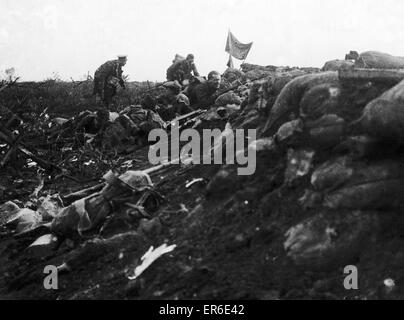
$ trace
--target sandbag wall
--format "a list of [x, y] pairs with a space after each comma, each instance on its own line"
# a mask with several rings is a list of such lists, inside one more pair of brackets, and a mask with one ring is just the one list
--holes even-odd
[[[324, 72], [296, 77], [285, 85], [277, 97], [271, 109], [263, 131], [263, 136], [272, 138], [276, 143], [278, 149], [283, 150], [286, 167], [284, 183], [286, 187], [293, 186], [299, 178], [302, 196], [299, 201], [302, 210], [312, 210], [314, 214], [288, 230], [284, 247], [288, 255], [297, 264], [311, 268], [340, 265], [352, 261], [360, 252], [367, 241], [378, 229], [378, 213], [400, 210], [404, 205], [404, 167], [402, 163], [402, 149], [404, 134], [404, 81], [397, 84], [367, 81], [343, 83], [336, 72]], [[350, 221], [349, 227], [344, 221]]]

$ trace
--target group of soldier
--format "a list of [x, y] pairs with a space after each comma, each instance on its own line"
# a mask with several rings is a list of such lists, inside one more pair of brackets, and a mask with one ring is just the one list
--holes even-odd
[[[219, 72], [213, 71], [208, 74], [207, 78], [201, 77], [196, 67], [193, 54], [188, 54], [186, 58], [177, 55], [171, 66], [167, 70], [167, 81], [163, 85], [166, 90], [164, 94], [160, 95], [155, 102], [155, 105], [159, 106], [159, 113], [166, 122], [178, 115], [182, 115], [198, 109], [205, 109], [212, 105], [218, 96], [218, 91], [221, 81], [221, 76]], [[94, 89], [93, 94], [100, 97], [106, 110], [107, 110], [117, 92], [119, 86], [125, 89], [125, 82], [123, 76], [123, 68], [127, 61], [127, 56], [118, 56], [118, 59], [109, 61], [100, 66], [96, 71], [94, 75]]]
[[113, 148], [119, 145], [129, 145], [123, 140], [135, 139], [135, 143], [129, 143], [138, 147], [147, 143], [147, 136], [151, 129], [164, 127], [164, 123], [168, 122], [179, 116], [191, 113], [199, 109], [207, 109], [214, 104], [219, 95], [219, 88], [221, 84], [221, 75], [215, 71], [210, 72], [206, 78], [199, 75], [195, 64], [193, 55], [189, 54], [186, 58], [176, 55], [172, 64], [167, 70], [167, 81], [162, 84], [165, 93], [157, 95], [145, 94], [139, 105], [131, 105], [120, 111], [118, 116], [113, 123], [108, 124], [109, 108], [113, 98], [116, 94], [119, 86], [125, 89], [125, 82], [122, 69], [126, 64], [127, 56], [120, 56], [115, 60], [108, 61], [99, 67], [94, 74], [94, 86], [93, 95], [101, 99], [103, 106], [97, 112], [85, 116], [78, 122], [85, 132], [97, 132], [106, 144]]

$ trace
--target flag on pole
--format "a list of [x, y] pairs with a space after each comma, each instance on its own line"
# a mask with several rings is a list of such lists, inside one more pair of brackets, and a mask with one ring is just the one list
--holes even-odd
[[232, 57], [233, 56], [229, 55], [229, 59], [227, 65], [227, 67], [232, 68], [234, 68], [233, 59], [232, 61]]
[[245, 60], [250, 50], [253, 43], [253, 42], [246, 44], [239, 42], [229, 30], [228, 35], [225, 51], [230, 54], [230, 58], [231, 58], [231, 56], [235, 57], [237, 59], [241, 60]]

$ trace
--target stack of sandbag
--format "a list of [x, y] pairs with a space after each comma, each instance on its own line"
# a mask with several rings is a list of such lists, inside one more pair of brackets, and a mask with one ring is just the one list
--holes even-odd
[[345, 136], [347, 125], [346, 121], [342, 118], [334, 114], [325, 114], [325, 115], [315, 120], [305, 122], [305, 127], [312, 146], [322, 148], [320, 149], [329, 148], [335, 146], [341, 142], [341, 138]]
[[355, 63], [355, 67], [361, 68], [382, 69], [404, 69], [404, 57], [393, 56], [389, 54], [376, 51], [366, 51], [368, 52], [361, 53]]
[[276, 71], [278, 67], [272, 66], [261, 66], [252, 64], [244, 63], [241, 66], [241, 68], [244, 73], [246, 78], [252, 80], [253, 80], [273, 75]]
[[240, 67], [244, 73], [256, 70], [259, 70], [271, 72], [275, 72], [277, 69], [277, 67], [275, 66], [270, 65], [268, 66], [263, 66], [247, 63], [242, 63]]
[[323, 116], [327, 114], [334, 113], [338, 113], [339, 109], [340, 102], [341, 88], [339, 82], [335, 81], [331, 81], [331, 82], [314, 85], [309, 89], [305, 92], [300, 101], [300, 115], [305, 118], [313, 120]]
[[[277, 98], [271, 110], [266, 124], [263, 131], [264, 135], [269, 136], [275, 134], [281, 125], [289, 120], [292, 113], [295, 117], [300, 115], [300, 108], [302, 99], [306, 100], [310, 108], [314, 105], [322, 105], [329, 100], [330, 106], [326, 112], [329, 112], [338, 104], [334, 103], [339, 94], [339, 80], [337, 72], [324, 72], [326, 73], [311, 74], [300, 76], [287, 83]], [[317, 92], [323, 92], [320, 94]]]
[[312, 190], [308, 190], [300, 200], [303, 208], [316, 209], [319, 213], [302, 221], [289, 229], [285, 235], [284, 249], [289, 257], [298, 265], [308, 269], [319, 269], [323, 270], [328, 267], [334, 268], [345, 266], [358, 258], [363, 248], [371, 243], [372, 235], [378, 234], [380, 222], [377, 212], [402, 210], [404, 203], [404, 165], [400, 160], [354, 161], [350, 156], [343, 156], [329, 160], [318, 166], [311, 175]]
[[[400, 210], [404, 205], [404, 164], [394, 154], [396, 148], [390, 153], [383, 153], [388, 148], [395, 147], [401, 143], [404, 136], [404, 81], [392, 88], [393, 84], [375, 83], [371, 81], [346, 83], [340, 79], [337, 72], [324, 72], [316, 74], [305, 74], [292, 79], [282, 88], [271, 109], [264, 130], [264, 136], [272, 137], [276, 149], [286, 163], [283, 187], [289, 188], [293, 186], [304, 185], [307, 191], [299, 201], [304, 209], [311, 208], [317, 210], [315, 215], [290, 229], [286, 237], [285, 248], [289, 257], [299, 264], [311, 267], [315, 265], [322, 267], [325, 262], [340, 266], [357, 256], [368, 236], [377, 231], [378, 212]], [[276, 78], [271, 80], [274, 85]], [[374, 99], [384, 91], [382, 95]]]
[[[349, 135], [356, 126], [353, 121], [357, 120], [363, 112], [366, 103], [391, 86], [378, 86], [369, 82], [364, 85], [361, 81], [357, 84], [353, 83], [349, 88], [340, 80], [337, 72], [314, 73], [296, 77], [288, 82], [277, 97], [271, 109], [263, 131], [263, 136], [274, 136], [282, 125], [298, 118], [302, 119], [307, 136], [313, 147], [327, 148], [335, 146]], [[369, 104], [361, 121], [366, 129], [364, 133], [377, 137], [401, 137], [404, 133], [397, 132], [402, 118], [395, 110], [391, 116], [391, 122], [385, 123], [389, 118], [384, 114], [396, 105], [389, 102], [390, 107], [386, 109], [384, 100], [394, 101], [402, 99], [400, 95], [401, 89], [404, 85], [399, 85]], [[383, 113], [382, 117], [375, 115], [376, 109]], [[377, 120], [378, 129], [374, 128]], [[353, 131], [357, 134], [357, 128]], [[284, 76], [279, 77], [282, 81]]]
[[[392, 160], [383, 160], [373, 161], [369, 163], [364, 161], [356, 162], [349, 157], [345, 156], [339, 158], [327, 161], [315, 169], [311, 177], [311, 183], [315, 191], [313, 191], [321, 196], [316, 198], [320, 202], [316, 204], [325, 208], [334, 209], [369, 210], [388, 210], [401, 208], [404, 204], [404, 165], [400, 161]], [[312, 203], [304, 203], [303, 199], [303, 205], [310, 207], [316, 205]], [[316, 197], [305, 197], [308, 202]]]
[[230, 83], [232, 83], [237, 80], [243, 81], [245, 76], [243, 71], [233, 68], [227, 68], [223, 74], [222, 75], [222, 81], [225, 80]]
[[365, 108], [363, 112], [363, 115], [358, 123], [364, 131], [367, 134], [381, 140], [395, 141], [401, 144], [404, 140], [404, 80], [394, 87], [384, 93], [378, 98], [370, 102]]
[[[366, 105], [385, 91], [391, 89], [378, 99], [371, 103], [368, 109], [385, 111], [382, 105], [387, 103], [381, 100], [397, 101], [392, 104], [400, 103], [402, 86], [398, 86], [392, 89], [391, 88], [394, 84], [390, 81], [385, 82], [381, 81], [374, 82], [370, 80], [354, 79], [350, 83], [341, 78], [339, 72], [325, 72], [321, 73], [307, 74], [289, 79], [294, 76], [290, 74], [272, 78], [267, 83], [267, 87], [265, 91], [265, 95], [268, 102], [266, 107], [269, 111], [268, 119], [263, 129], [263, 136], [273, 136], [282, 124], [298, 117], [303, 119], [306, 122], [316, 120], [327, 115], [335, 115], [341, 118], [348, 123], [360, 118]], [[398, 122], [402, 122], [400, 116], [395, 113], [391, 116]], [[379, 121], [378, 119], [385, 121], [385, 116], [382, 118], [372, 114], [372, 119]], [[280, 84], [281, 91], [277, 96], [276, 84]], [[276, 100], [272, 103], [271, 98], [276, 96]], [[389, 103], [389, 108], [395, 108], [390, 102]], [[383, 75], [380, 75], [380, 80], [383, 80]], [[368, 119], [364, 119], [367, 125]], [[388, 74], [385, 78], [389, 78]]]
[[265, 93], [269, 96], [275, 97], [279, 95], [282, 90], [286, 85], [288, 83], [295, 78], [306, 74], [306, 72], [298, 69], [296, 69], [288, 72], [286, 72], [278, 73], [268, 79], [267, 83], [264, 87]]

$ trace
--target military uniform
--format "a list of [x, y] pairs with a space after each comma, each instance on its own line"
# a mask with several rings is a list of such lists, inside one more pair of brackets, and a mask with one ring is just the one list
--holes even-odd
[[173, 119], [178, 115], [183, 115], [189, 113], [193, 111], [190, 107], [190, 103], [188, 98], [184, 93], [180, 93], [176, 95], [164, 94], [158, 98], [158, 104], [163, 107], [160, 107], [159, 114], [165, 121], [169, 121]]
[[188, 113], [192, 111], [192, 110], [190, 107], [190, 102], [188, 98], [185, 94], [181, 93], [175, 97], [174, 103], [173, 101], [173, 106], [175, 113], [179, 115], [183, 115]]
[[142, 147], [148, 144], [148, 138], [149, 132], [153, 129], [165, 128], [165, 123], [156, 113], [151, 110], [145, 109], [139, 105], [132, 105], [127, 107], [119, 113], [119, 117], [111, 124], [109, 125], [104, 134], [103, 147], [107, 149], [114, 149], [124, 151], [132, 150], [133, 148]]
[[118, 60], [112, 60], [106, 62], [97, 69], [94, 75], [94, 89], [93, 93], [94, 95], [98, 94], [101, 98], [104, 103], [108, 106], [112, 99], [112, 98], [116, 93], [119, 84], [122, 88], [126, 88], [122, 76], [122, 67]]
[[169, 81], [173, 81], [177, 80], [180, 84], [181, 83], [185, 80], [189, 80], [194, 76], [199, 76], [195, 63], [191, 62], [187, 60], [182, 60], [172, 64], [167, 70], [167, 80]]
[[218, 96], [218, 90], [210, 85], [208, 81], [198, 84], [194, 87], [188, 92], [188, 97], [190, 101], [191, 108], [195, 110], [200, 109], [206, 109], [213, 105], [215, 101]]
[[152, 129], [163, 128], [165, 125], [164, 121], [162, 120], [160, 116], [151, 110], [145, 109], [138, 105], [127, 106], [124, 110], [123, 109], [120, 113], [119, 121], [123, 124], [125, 128], [131, 128], [132, 134], [136, 134], [147, 135]]

